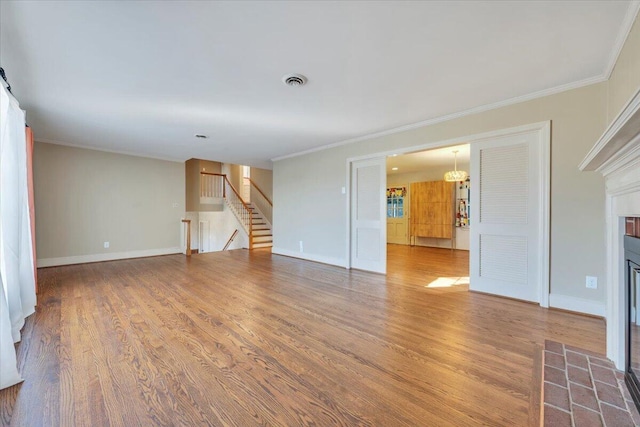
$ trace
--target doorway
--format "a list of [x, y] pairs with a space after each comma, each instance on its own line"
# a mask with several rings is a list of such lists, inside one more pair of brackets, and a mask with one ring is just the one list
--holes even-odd
[[[361, 267], [354, 255], [355, 246], [364, 247], [357, 237], [359, 232], [356, 220], [360, 207], [358, 202], [359, 192], [353, 181], [357, 165], [372, 161], [379, 165], [384, 158], [398, 154], [412, 153], [438, 148], [444, 148], [469, 143], [471, 148], [470, 164], [471, 184], [469, 207], [470, 289], [478, 291], [536, 302], [544, 307], [548, 307], [549, 291], [549, 217], [550, 171], [550, 122], [542, 122], [446, 141], [408, 148], [401, 153], [381, 153], [367, 159], [348, 159], [348, 179], [351, 183], [348, 242], [347, 246], [351, 248], [348, 267], [386, 273], [386, 265], [381, 265], [382, 257], [377, 258], [376, 269]], [[368, 182], [377, 182], [377, 190], [384, 205], [377, 219], [369, 218], [377, 223], [382, 237], [376, 241], [369, 239], [366, 252], [387, 255], [386, 222], [387, 213], [385, 196], [387, 185], [385, 173], [384, 179], [377, 174], [375, 179]], [[375, 188], [370, 187], [366, 190], [370, 196]], [[403, 210], [408, 211], [404, 201]], [[409, 221], [415, 221], [410, 214]]]
[[470, 145], [465, 143], [457, 145], [403, 154], [393, 154], [387, 157], [386, 167], [387, 179], [387, 243], [453, 249], [469, 250], [469, 229], [471, 224], [469, 198], [470, 182], [468, 178], [456, 182], [444, 183], [444, 174], [454, 169], [454, 151], [457, 171], [469, 171], [470, 159]]
[[458, 291], [468, 291], [469, 277], [469, 229], [471, 221], [469, 209], [469, 197], [470, 182], [468, 178], [458, 182], [444, 182], [444, 174], [454, 169], [454, 151], [457, 171], [469, 172], [470, 154], [469, 143], [404, 154], [393, 154], [387, 157], [386, 167], [387, 179], [387, 271], [389, 276], [416, 277], [409, 281], [423, 287], [440, 288], [450, 287]]

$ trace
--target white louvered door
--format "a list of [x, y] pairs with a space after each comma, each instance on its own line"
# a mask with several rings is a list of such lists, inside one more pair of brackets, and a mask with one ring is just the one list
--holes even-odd
[[471, 218], [470, 289], [528, 301], [546, 303], [541, 295], [549, 277], [544, 277], [546, 263], [543, 258], [548, 255], [548, 239], [544, 238], [545, 227], [543, 219], [548, 214], [544, 196], [546, 167], [544, 159], [545, 140], [538, 131], [534, 131], [471, 143], [471, 176], [472, 188], [470, 206], [472, 210]]
[[350, 239], [351, 253], [351, 267], [386, 274], [386, 216], [385, 212], [386, 204], [386, 158], [377, 158], [351, 162], [351, 235]]

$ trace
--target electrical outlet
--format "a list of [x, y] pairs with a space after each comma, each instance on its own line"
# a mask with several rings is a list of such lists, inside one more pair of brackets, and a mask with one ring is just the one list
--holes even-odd
[[105, 249], [108, 249], [110, 247], [110, 243], [107, 241], [105, 241], [103, 246], [104, 246]]
[[597, 289], [597, 277], [595, 276], [586, 276], [586, 288], [593, 289]]
[[179, 204], [177, 203], [173, 203], [172, 206], [174, 208], [178, 208]]
[[303, 251], [303, 241], [299, 241], [299, 249], [302, 254]]

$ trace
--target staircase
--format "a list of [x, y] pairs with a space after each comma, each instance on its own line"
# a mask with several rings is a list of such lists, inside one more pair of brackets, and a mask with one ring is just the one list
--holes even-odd
[[251, 241], [251, 248], [269, 248], [273, 246], [273, 240], [272, 231], [269, 225], [260, 213], [255, 208], [251, 203], [247, 203], [248, 207], [252, 209], [252, 226], [251, 228], [252, 232], [250, 237]]
[[250, 183], [250, 197], [254, 203], [249, 203], [245, 202], [238, 192], [229, 181], [225, 174], [204, 172], [200, 172], [201, 178], [201, 187], [200, 194], [201, 204], [203, 199], [208, 200], [212, 198], [223, 198], [227, 206], [234, 214], [237, 219], [242, 225], [249, 238], [249, 249], [260, 248], [271, 248], [273, 245], [273, 239], [271, 227], [269, 223], [261, 213], [265, 213], [267, 218], [271, 218], [273, 205], [267, 196], [248, 178], [245, 179]]

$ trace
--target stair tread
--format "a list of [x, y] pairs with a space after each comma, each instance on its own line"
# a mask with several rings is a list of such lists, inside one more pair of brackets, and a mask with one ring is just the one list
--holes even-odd
[[273, 247], [272, 243], [255, 243], [253, 246], [253, 248], [260, 248]]

